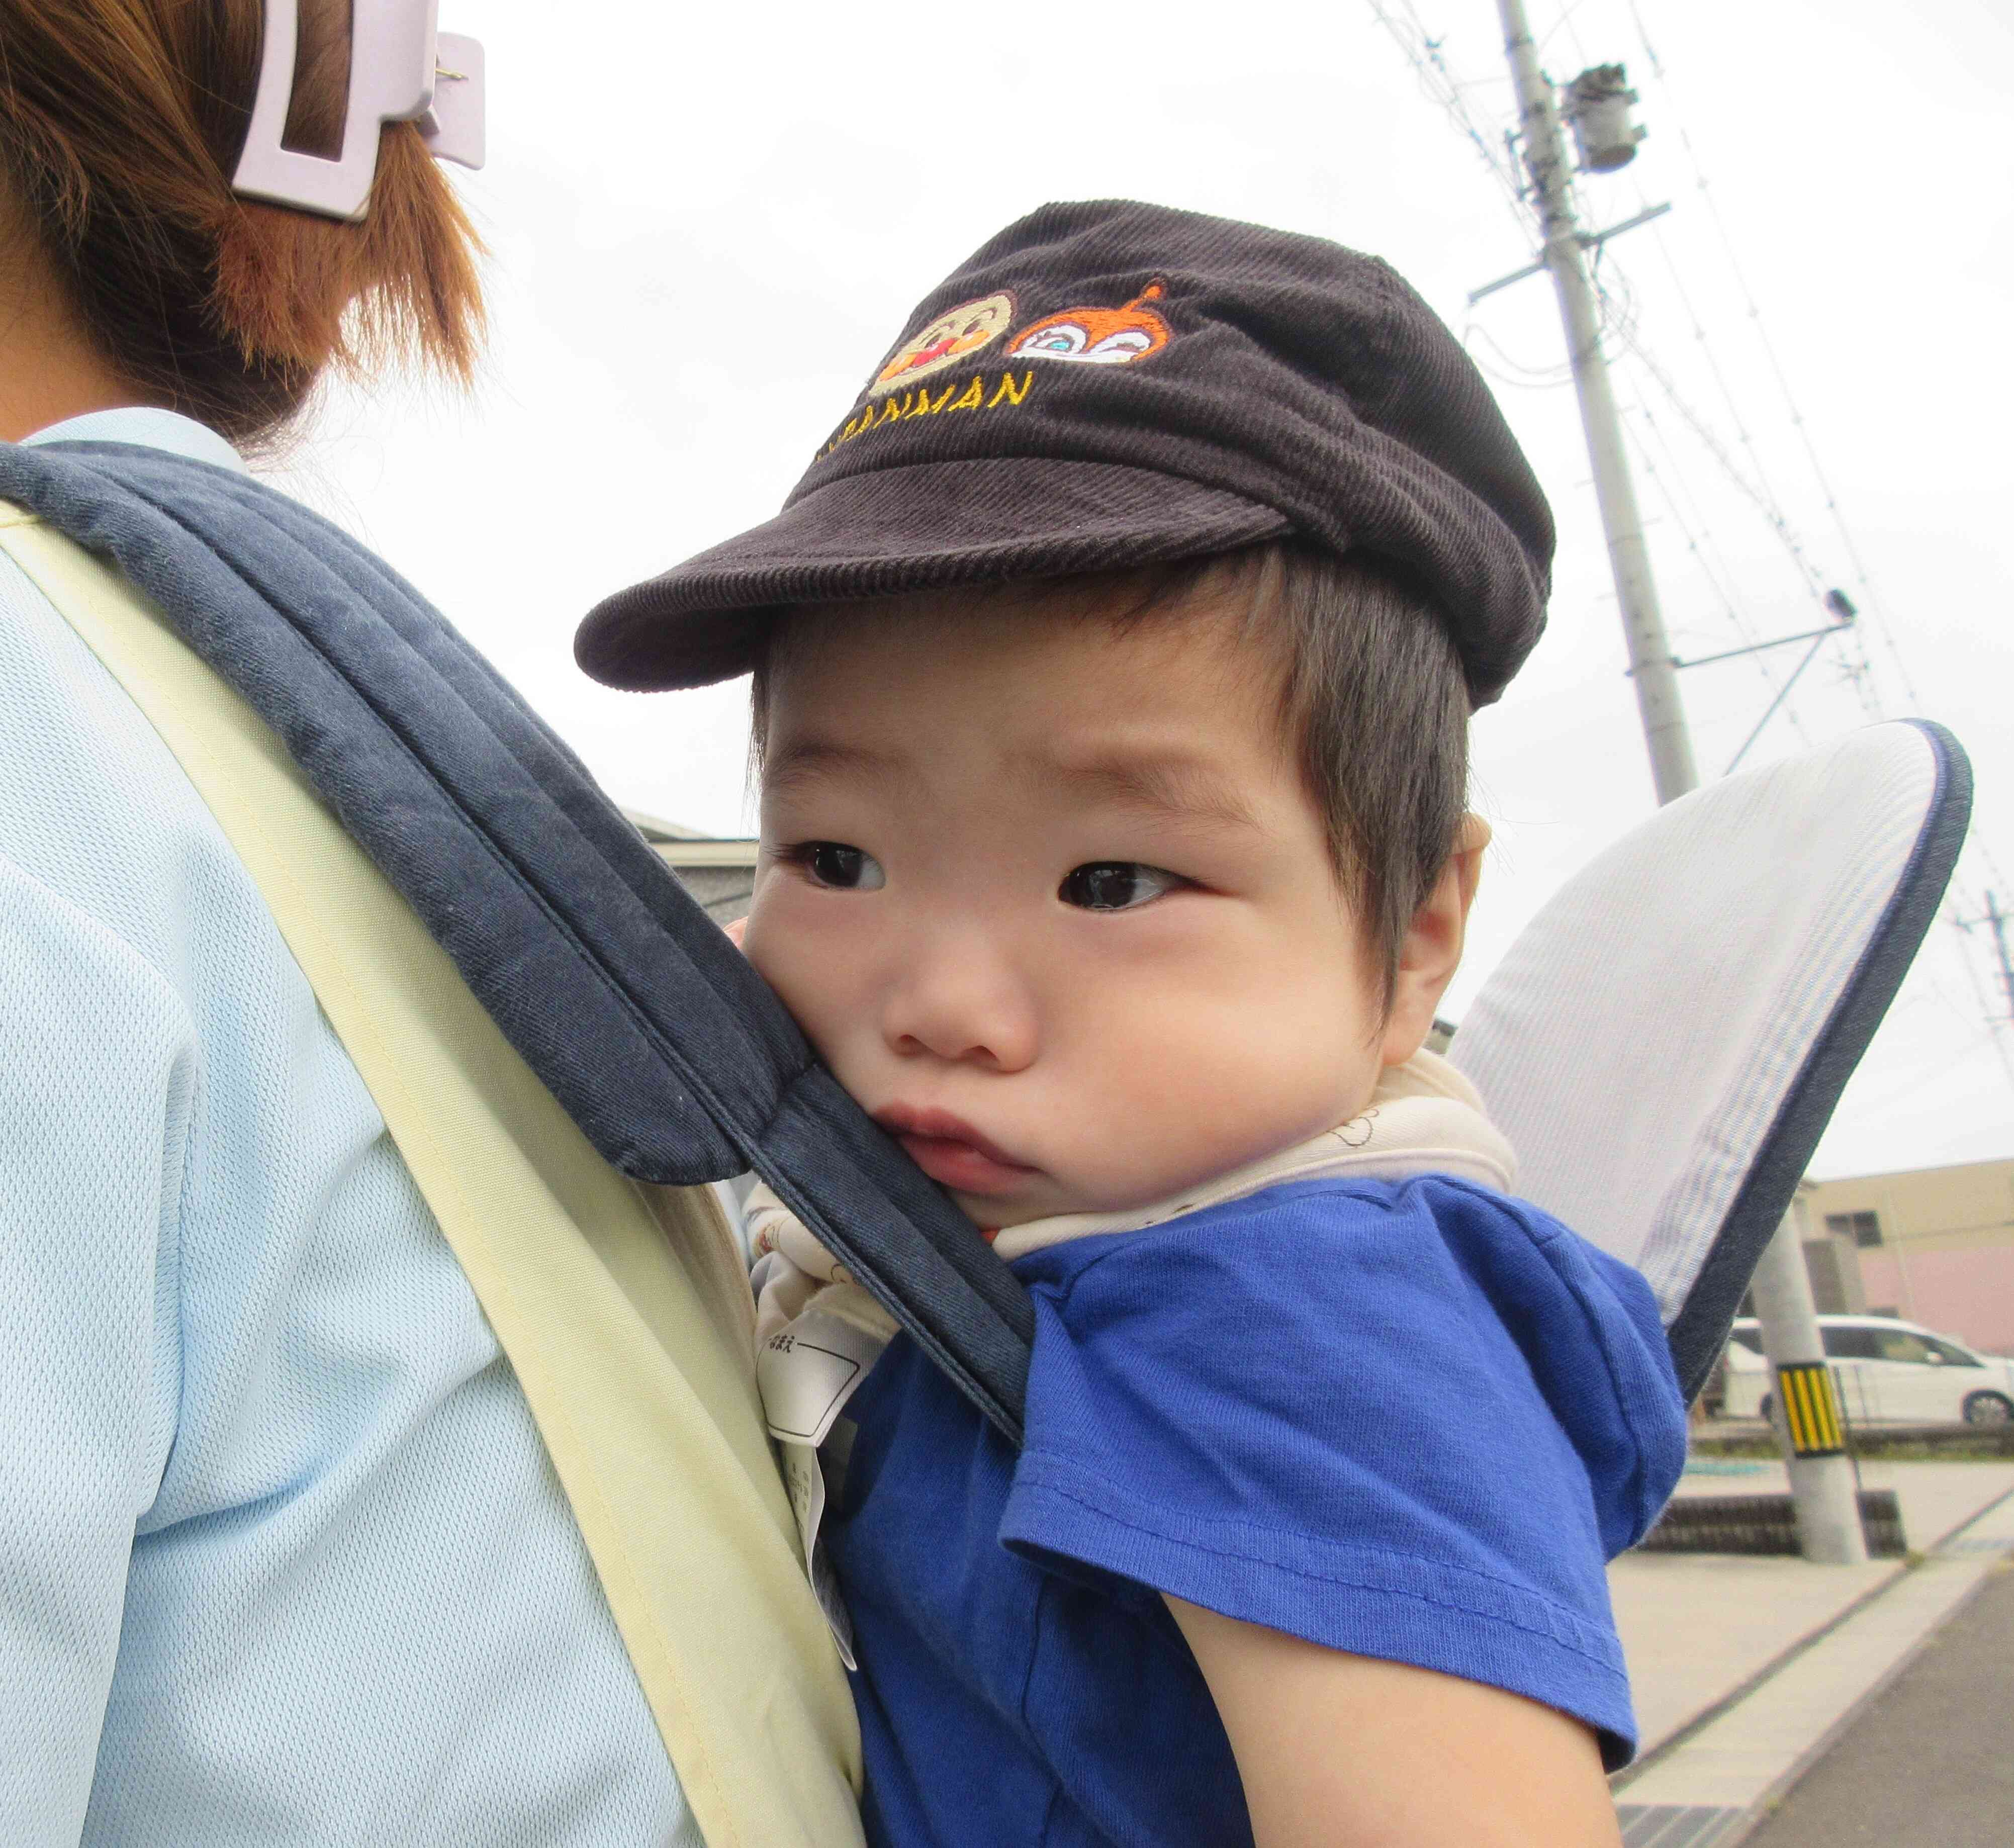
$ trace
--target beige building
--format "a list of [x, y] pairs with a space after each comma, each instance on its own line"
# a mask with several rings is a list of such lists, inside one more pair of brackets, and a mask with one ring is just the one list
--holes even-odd
[[2014, 1159], [2001, 1159], [1802, 1184], [1796, 1207], [1820, 1312], [1893, 1314], [1923, 1324], [1984, 1352], [2014, 1355]]

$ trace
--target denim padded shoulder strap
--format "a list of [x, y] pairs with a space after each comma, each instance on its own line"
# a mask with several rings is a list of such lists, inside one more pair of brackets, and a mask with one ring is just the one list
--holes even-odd
[[778, 1001], [564, 745], [443, 618], [382, 562], [325, 521], [256, 481], [202, 462], [124, 444], [0, 445], [0, 497], [28, 508], [87, 550], [108, 558], [160, 608], [182, 637], [274, 729], [351, 836], [399, 890], [511, 1043], [612, 1166], [639, 1180], [690, 1185], [754, 1168], [996, 1425], [1018, 1442], [1034, 1315], [1026, 1292], [976, 1231], [820, 1067]]

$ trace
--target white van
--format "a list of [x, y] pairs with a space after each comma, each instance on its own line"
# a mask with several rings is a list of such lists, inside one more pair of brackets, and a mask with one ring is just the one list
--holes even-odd
[[[2014, 1420], [2014, 1362], [1976, 1354], [1959, 1343], [1910, 1322], [1871, 1316], [1822, 1316], [1818, 1318], [1822, 1339], [1847, 1419], [1852, 1424], [2003, 1425]], [[1726, 1356], [1724, 1416], [1768, 1416], [1772, 1384], [1757, 1320], [1744, 1318], [1734, 1323]]]

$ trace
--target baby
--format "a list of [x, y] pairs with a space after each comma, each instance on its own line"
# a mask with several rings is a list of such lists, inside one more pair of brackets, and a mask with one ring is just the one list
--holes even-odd
[[[1617, 1839], [1602, 1772], [1629, 1753], [1634, 1724], [1602, 1569], [1654, 1520], [1683, 1459], [1683, 1414], [1651, 1294], [1639, 1277], [1511, 1195], [1513, 1158], [1465, 1080], [1421, 1047], [1460, 955], [1487, 830], [1465, 808], [1469, 711], [1499, 693], [1541, 629], [1552, 532], [1544, 503], [1475, 369], [1422, 303], [1385, 267], [1322, 242], [1141, 205], [1052, 206], [1000, 234], [930, 296], [777, 520], [604, 606], [582, 632], [582, 662], [620, 685], [691, 685], [752, 668], [763, 847], [744, 947], [841, 1083], [989, 1237], [1036, 1304], [1025, 1447], [1017, 1455], [770, 1196], [753, 1202], [762, 1336], [835, 1329], [864, 1367], [801, 1499], [815, 1571], [836, 1576], [863, 1733], [868, 1838], [885, 1844], [1589, 1843]], [[765, 1352], [772, 1426], [790, 1386], [786, 1338]]]

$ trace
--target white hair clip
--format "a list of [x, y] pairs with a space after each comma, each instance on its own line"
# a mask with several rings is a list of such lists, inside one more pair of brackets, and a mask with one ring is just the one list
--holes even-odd
[[353, 0], [350, 80], [341, 156], [333, 159], [288, 149], [281, 142], [294, 85], [300, 0], [267, 0], [260, 70], [246, 141], [231, 184], [238, 194], [349, 221], [364, 218], [376, 169], [381, 128], [385, 122], [417, 121], [434, 156], [479, 169], [485, 159], [484, 56], [477, 40], [437, 32], [437, 0]]

